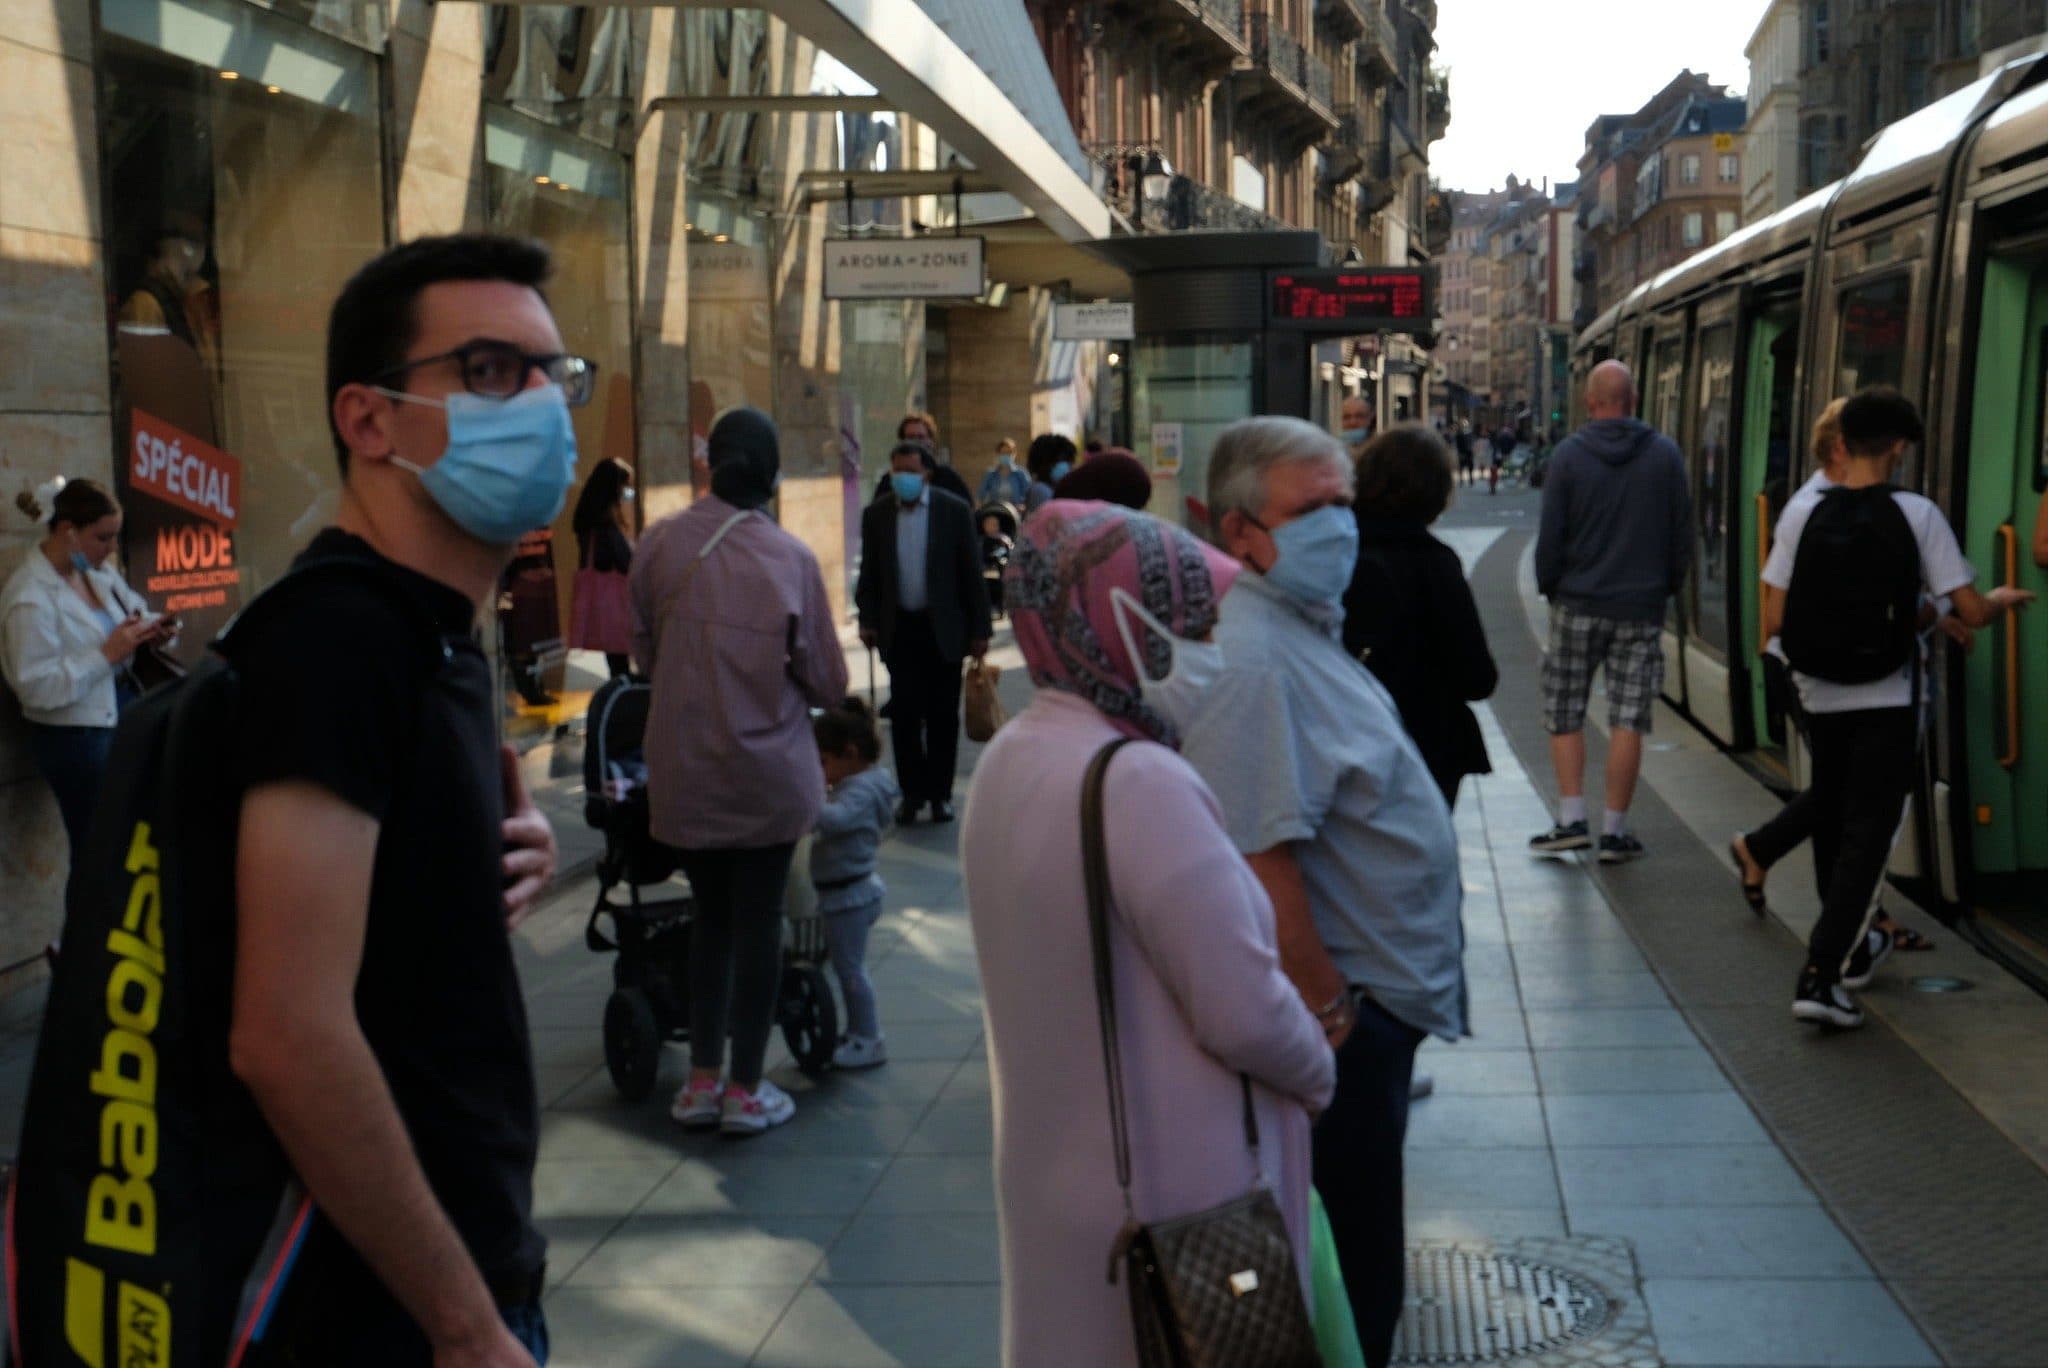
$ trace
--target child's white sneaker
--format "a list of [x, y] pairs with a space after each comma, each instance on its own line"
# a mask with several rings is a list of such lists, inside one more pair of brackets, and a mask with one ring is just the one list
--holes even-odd
[[872, 1037], [849, 1035], [838, 1045], [833, 1058], [834, 1066], [839, 1069], [854, 1070], [876, 1067], [887, 1062], [887, 1053], [884, 1039], [880, 1036]]
[[687, 1129], [703, 1129], [718, 1126], [721, 1115], [721, 1100], [724, 1089], [724, 1081], [716, 1079], [699, 1083], [687, 1083], [676, 1094], [671, 1107], [671, 1118]]
[[788, 1121], [794, 1116], [794, 1101], [774, 1083], [763, 1078], [751, 1094], [736, 1084], [727, 1087], [722, 1104], [721, 1129], [727, 1135], [747, 1135], [758, 1134]]

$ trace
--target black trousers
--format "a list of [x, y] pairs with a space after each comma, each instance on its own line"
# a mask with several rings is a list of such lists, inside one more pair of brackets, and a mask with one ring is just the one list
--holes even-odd
[[907, 805], [951, 801], [957, 763], [962, 691], [962, 661], [941, 656], [929, 614], [899, 614], [885, 660], [891, 675], [890, 723], [897, 777]]
[[1425, 1036], [1369, 999], [1361, 999], [1356, 1025], [1337, 1053], [1337, 1085], [1331, 1105], [1317, 1120], [1313, 1134], [1313, 1181], [1327, 1211], [1366, 1363], [1372, 1368], [1385, 1368], [1404, 1298], [1405, 1240], [1402, 1154], [1409, 1111], [1414, 1055]]
[[766, 1049], [774, 1025], [781, 974], [782, 925], [785, 885], [795, 847], [793, 843], [766, 847], [686, 850], [678, 852], [696, 904], [690, 932], [689, 1004], [691, 1067], [715, 1072], [724, 1068], [728, 1035], [731, 1043], [730, 1081], [751, 1090], [762, 1078]]
[[1809, 962], [1819, 968], [1823, 982], [1834, 982], [1864, 931], [1914, 777], [1918, 738], [1915, 709], [1902, 707], [1807, 715], [1803, 721], [1814, 765], [1811, 785], [1767, 824], [1744, 837], [1753, 857], [1768, 868], [1810, 834], [1823, 911], [1809, 940]]

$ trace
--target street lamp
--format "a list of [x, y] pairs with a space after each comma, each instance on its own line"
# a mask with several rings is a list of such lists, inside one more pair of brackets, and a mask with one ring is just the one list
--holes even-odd
[[1134, 194], [1132, 225], [1135, 230], [1143, 230], [1143, 206], [1147, 196], [1163, 199], [1169, 190], [1173, 173], [1171, 165], [1155, 148], [1141, 155], [1134, 152], [1126, 159], [1125, 166], [1132, 174]]

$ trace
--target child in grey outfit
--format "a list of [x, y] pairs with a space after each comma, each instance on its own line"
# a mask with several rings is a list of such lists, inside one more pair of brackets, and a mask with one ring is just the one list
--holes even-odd
[[885, 886], [875, 871], [879, 844], [902, 796], [895, 778], [877, 764], [881, 742], [873, 715], [859, 698], [850, 698], [815, 719], [814, 727], [829, 794], [815, 825], [810, 853], [810, 875], [817, 892], [832, 968], [840, 983], [847, 1010], [847, 1034], [834, 1055], [835, 1066], [848, 1069], [869, 1068], [886, 1062], [886, 1050], [879, 1025], [874, 991], [864, 966], [868, 936], [881, 915]]

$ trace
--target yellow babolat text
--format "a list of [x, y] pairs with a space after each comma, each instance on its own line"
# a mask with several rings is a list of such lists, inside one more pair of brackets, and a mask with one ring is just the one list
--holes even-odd
[[155, 1253], [157, 1236], [155, 1193], [151, 1181], [157, 1167], [159, 1132], [156, 1102], [158, 1058], [151, 1038], [161, 1015], [165, 966], [159, 857], [147, 823], [137, 823], [124, 867], [134, 877], [121, 925], [111, 930], [106, 945], [115, 958], [106, 989], [108, 1025], [97, 1068], [89, 1075], [90, 1090], [105, 1100], [99, 1127], [99, 1163], [103, 1170], [90, 1184], [85, 1221], [85, 1241], [104, 1248], [145, 1256]]

